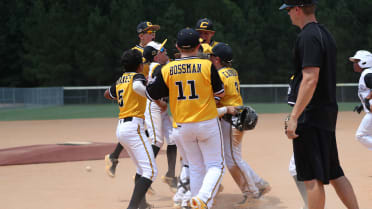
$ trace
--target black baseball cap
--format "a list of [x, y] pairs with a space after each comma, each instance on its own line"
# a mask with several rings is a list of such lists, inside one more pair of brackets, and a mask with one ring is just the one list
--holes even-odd
[[283, 0], [283, 5], [278, 9], [281, 10], [292, 7], [299, 6], [303, 6], [307, 5], [316, 4], [317, 2], [317, 0]]
[[181, 30], [180, 30], [177, 35], [177, 46], [183, 49], [186, 49], [193, 48], [200, 44], [199, 39], [199, 34], [195, 29], [189, 28], [185, 28]]
[[195, 28], [197, 30], [201, 30], [214, 31], [213, 28], [213, 22], [207, 18], [203, 18], [198, 20]]
[[150, 30], [152, 31], [156, 31], [160, 29], [160, 26], [158, 25], [154, 25], [150, 22], [148, 21], [144, 21], [140, 23], [137, 26], [137, 33], [142, 33]]
[[212, 49], [212, 55], [213, 55], [220, 58], [223, 61], [227, 62], [231, 62], [233, 57], [233, 54], [232, 49], [228, 44], [220, 42], [215, 46]]

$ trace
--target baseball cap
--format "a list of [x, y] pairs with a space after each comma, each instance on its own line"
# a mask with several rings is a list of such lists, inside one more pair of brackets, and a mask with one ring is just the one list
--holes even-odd
[[144, 21], [140, 23], [137, 26], [137, 33], [140, 33], [145, 32], [150, 30], [155, 31], [159, 30], [160, 28], [160, 26], [158, 25], [154, 25], [150, 22], [148, 21]]
[[372, 53], [366, 50], [358, 50], [354, 56], [349, 58], [350, 61], [353, 62], [357, 62], [361, 68], [368, 68], [372, 67]]
[[214, 31], [213, 29], [213, 25], [212, 21], [207, 18], [201, 18], [203, 19], [199, 19], [197, 22], [195, 29], [198, 30], [203, 30]]
[[303, 6], [307, 5], [316, 4], [317, 2], [317, 0], [283, 0], [283, 5], [278, 9], [281, 10], [292, 7], [299, 6]]
[[199, 33], [195, 30], [191, 28], [185, 28], [181, 30], [180, 30], [177, 35], [177, 46], [183, 49], [187, 49], [195, 47], [200, 44], [199, 39]]
[[228, 44], [220, 42], [215, 46], [212, 49], [212, 55], [213, 55], [220, 58], [223, 61], [227, 62], [231, 62], [233, 57], [233, 54], [232, 49]]
[[146, 62], [152, 62], [155, 56], [157, 55], [158, 51], [164, 50], [164, 45], [166, 44], [167, 40], [166, 38], [162, 43], [160, 43], [153, 41], [149, 42], [144, 49], [143, 54], [143, 56], [146, 60]]

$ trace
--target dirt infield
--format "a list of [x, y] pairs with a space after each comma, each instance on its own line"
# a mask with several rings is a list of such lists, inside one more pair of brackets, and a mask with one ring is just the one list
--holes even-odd
[[[133, 188], [133, 182], [132, 177], [135, 173], [135, 167], [129, 158], [121, 158], [118, 167], [116, 179], [108, 177], [105, 172], [102, 151], [102, 160], [97, 160], [5, 166], [0, 166], [0, 208], [9, 209], [116, 209], [126, 208]], [[248, 209], [298, 209], [303, 205], [294, 183], [288, 171], [288, 164], [292, 151], [291, 142], [287, 140], [283, 132], [283, 119], [286, 114], [261, 114], [255, 131], [246, 132], [243, 147], [243, 156], [259, 175], [266, 179], [273, 187], [272, 191], [261, 199], [253, 202]], [[0, 149], [7, 149], [22, 146], [56, 144], [71, 141], [78, 141], [98, 143], [116, 143], [115, 135], [116, 121], [115, 117], [107, 119], [89, 119], [0, 122]], [[337, 137], [341, 163], [346, 175], [352, 183], [357, 196], [361, 209], [372, 209], [372, 153], [353, 138], [362, 116], [351, 112], [342, 112], [339, 116], [337, 131]], [[171, 193], [166, 185], [160, 181], [160, 176], [166, 172], [166, 156], [161, 153], [157, 159], [159, 175], [153, 186], [157, 193], [149, 197], [149, 201], [157, 208], [172, 209]], [[215, 209], [227, 209], [232, 208], [233, 203], [239, 201], [241, 197], [238, 187], [234, 184], [230, 175], [227, 171], [222, 182], [225, 189], [216, 199]], [[327, 197], [326, 204], [326, 209], [336, 209], [345, 208], [337, 197], [332, 187], [328, 186], [326, 190]], [[86, 166], [90, 166], [93, 170], [87, 171]]]

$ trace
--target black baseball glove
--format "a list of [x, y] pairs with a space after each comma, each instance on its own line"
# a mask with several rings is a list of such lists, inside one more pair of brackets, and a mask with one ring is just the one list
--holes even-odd
[[234, 127], [240, 131], [249, 130], [250, 130], [254, 129], [256, 125], [258, 120], [258, 116], [254, 109], [252, 107], [248, 106], [241, 106], [243, 107], [239, 107], [240, 111], [239, 113], [231, 118], [231, 123]]

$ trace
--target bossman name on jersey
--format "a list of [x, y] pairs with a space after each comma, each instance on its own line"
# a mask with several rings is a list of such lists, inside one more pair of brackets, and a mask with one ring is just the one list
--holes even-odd
[[190, 63], [188, 64], [181, 64], [170, 66], [170, 75], [182, 74], [189, 73], [201, 73], [202, 64]]

